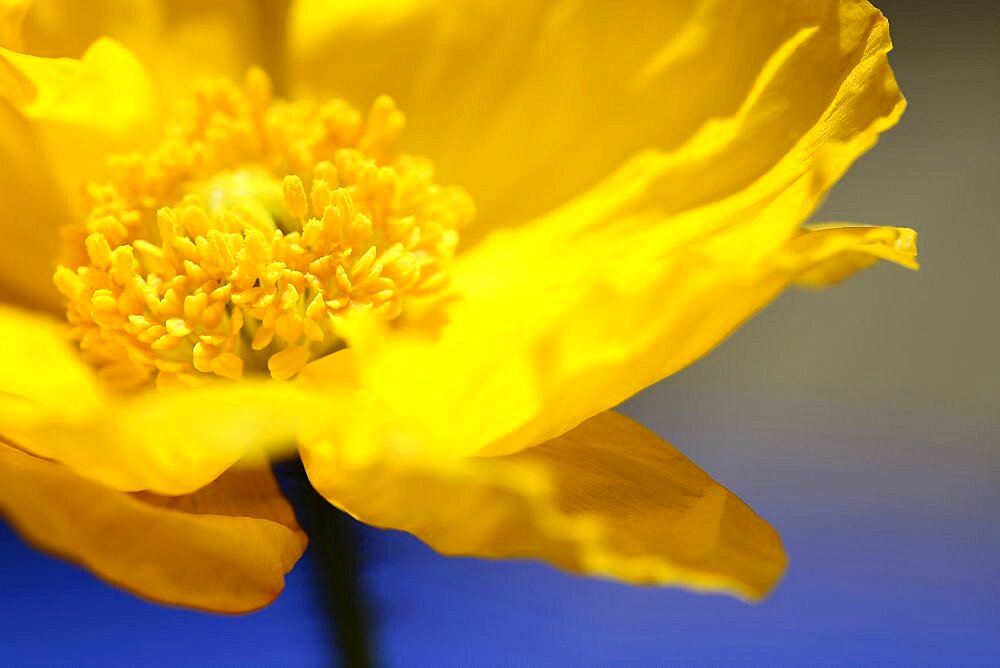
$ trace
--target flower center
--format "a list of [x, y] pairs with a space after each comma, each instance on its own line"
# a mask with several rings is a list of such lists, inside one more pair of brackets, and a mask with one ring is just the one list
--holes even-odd
[[344, 346], [340, 332], [350, 315], [369, 310], [391, 320], [402, 312], [406, 295], [429, 292], [445, 284], [458, 239], [457, 229], [471, 220], [475, 208], [463, 189], [435, 184], [430, 161], [389, 150], [405, 121], [389, 97], [378, 98], [366, 119], [340, 99], [318, 105], [272, 99], [269, 80], [260, 70], [251, 70], [242, 89], [226, 81], [202, 82], [167, 126], [163, 140], [153, 152], [111, 157], [112, 180], [86, 186], [90, 210], [84, 219], [64, 227], [62, 258], [53, 280], [67, 302], [70, 336], [109, 387], [127, 390], [155, 380], [158, 386], [196, 385], [213, 376], [235, 379], [250, 371], [268, 372], [276, 379], [290, 379], [310, 361]]

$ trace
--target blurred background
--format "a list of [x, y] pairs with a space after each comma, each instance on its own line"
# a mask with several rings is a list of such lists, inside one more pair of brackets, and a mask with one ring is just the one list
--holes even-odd
[[[632, 399], [623, 410], [660, 433], [746, 501], [780, 530], [792, 561], [786, 579], [761, 606], [670, 590], [631, 587], [566, 575], [541, 564], [442, 558], [408, 535], [359, 527], [363, 587], [369, 599], [379, 660], [386, 665], [762, 665], [930, 664], [995, 665], [1000, 661], [1000, 308], [1000, 222], [995, 204], [1000, 185], [1000, 3], [882, 0], [876, 3], [890, 17], [896, 49], [891, 59], [910, 106], [903, 120], [839, 185], [815, 219], [917, 227], [923, 268], [917, 275], [882, 265], [829, 292], [789, 292], [704, 361]], [[323, 665], [331, 661], [333, 641], [316, 588], [316, 556], [311, 552], [289, 577], [287, 591], [273, 607], [248, 617], [221, 617], [156, 607], [112, 589], [73, 567], [34, 551], [0, 524], [0, 665], [45, 664]]]

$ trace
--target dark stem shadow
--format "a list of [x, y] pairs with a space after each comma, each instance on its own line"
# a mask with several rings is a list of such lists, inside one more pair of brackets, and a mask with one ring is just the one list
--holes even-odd
[[275, 464], [275, 473], [283, 490], [294, 505], [300, 523], [309, 535], [316, 591], [326, 618], [326, 628], [338, 659], [336, 664], [352, 668], [376, 666], [372, 636], [371, 613], [367, 604], [361, 575], [359, 541], [356, 521], [329, 503], [310, 485], [300, 460], [296, 459]]

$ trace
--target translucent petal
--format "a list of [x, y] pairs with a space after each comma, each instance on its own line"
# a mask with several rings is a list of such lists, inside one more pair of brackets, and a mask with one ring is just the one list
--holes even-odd
[[307, 541], [267, 468], [236, 469], [193, 495], [174, 498], [133, 495], [113, 490], [79, 476], [60, 464], [34, 457], [0, 442], [0, 511], [21, 535], [40, 548], [81, 564], [103, 579], [154, 601], [221, 612], [246, 612], [268, 605], [283, 589], [283, 575], [290, 570], [304, 550]]
[[635, 583], [674, 585], [704, 591], [722, 591], [755, 601], [771, 590], [783, 571], [786, 559], [776, 532], [741, 501], [654, 434], [621, 415], [604, 412], [563, 436], [510, 457], [454, 459], [425, 457], [427, 446], [409, 445], [400, 432], [384, 434], [384, 449], [373, 455], [369, 440], [367, 457], [355, 458], [333, 444], [309, 444], [303, 454], [310, 480], [331, 502], [369, 524], [410, 531], [444, 554], [541, 559], [575, 572], [613, 577]]

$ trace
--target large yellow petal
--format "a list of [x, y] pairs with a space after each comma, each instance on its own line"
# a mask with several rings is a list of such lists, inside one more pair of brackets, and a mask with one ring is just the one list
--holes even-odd
[[[864, 232], [831, 230], [815, 237], [797, 231], [829, 188], [882, 131], [896, 122], [904, 106], [885, 56], [891, 45], [884, 19], [866, 3], [847, 2], [824, 14], [819, 24], [799, 31], [770, 57], [737, 114], [711, 122], [675, 151], [647, 150], [571, 202], [521, 228], [499, 230], [457, 259], [451, 295], [423, 311], [409, 307], [402, 326], [383, 343], [369, 346], [361, 336], [352, 343], [364, 350], [363, 380], [391, 409], [451, 440], [451, 447], [461, 452], [506, 453], [554, 437], [702, 356], [793, 281], [815, 282], [819, 265], [837, 266], [841, 274], [861, 267], [856, 258], [873, 255], [913, 266], [913, 232], [894, 229]], [[812, 243], [834, 237], [839, 243]]]
[[94, 43], [80, 59], [35, 57], [0, 48], [0, 212], [4, 242], [0, 247], [0, 295], [55, 309], [59, 302], [51, 279], [58, 242], [58, 228], [71, 216], [80, 214], [74, 208], [84, 180], [101, 176], [108, 153], [141, 149], [151, 143], [159, 118], [159, 109], [144, 67], [127, 49], [112, 40], [102, 39]]
[[390, 434], [383, 450], [373, 454], [371, 440], [361, 445], [367, 456], [357, 457], [329, 444], [308, 444], [302, 451], [311, 482], [330, 501], [366, 523], [410, 531], [442, 553], [473, 556], [538, 558], [575, 572], [613, 577], [630, 582], [679, 586], [706, 591], [723, 591], [753, 600], [763, 597], [775, 584], [784, 570], [785, 558], [777, 533], [733, 495], [657, 436], [622, 415], [607, 413], [594, 417], [567, 434], [513, 456], [493, 458], [445, 459], [427, 457], [425, 446], [407, 447], [402, 436]]
[[191, 492], [211, 481], [249, 452], [262, 447], [275, 454], [294, 449], [297, 436], [325, 428], [329, 420], [326, 397], [291, 384], [267, 380], [212, 384], [203, 388], [165, 393], [149, 390], [128, 397], [103, 393], [92, 372], [60, 337], [58, 321], [0, 306], [0, 436], [34, 454], [63, 463], [77, 473], [118, 490], [148, 490], [173, 495]]
[[194, 78], [210, 76], [223, 76], [239, 80], [252, 63], [263, 66], [279, 78], [283, 74], [284, 18], [288, 2], [284, 0], [155, 0], [140, 2], [129, 0], [34, 0], [24, 20], [22, 49], [31, 54], [54, 57], [65, 56], [78, 57], [94, 39], [104, 36], [116, 39], [135, 52], [152, 73], [159, 86], [170, 95], [186, 91]]
[[34, 457], [0, 442], [0, 511], [30, 543], [80, 564], [107, 581], [154, 601], [221, 612], [247, 612], [270, 604], [283, 588], [283, 575], [290, 570], [304, 550], [306, 539], [267, 468], [236, 469], [195, 494], [177, 498], [138, 496], [116, 491], [78, 476], [60, 464]]
[[[436, 160], [443, 179], [466, 185], [477, 202], [482, 224], [466, 232], [467, 241], [496, 225], [513, 225], [545, 212], [601, 181], [611, 172], [650, 151], [666, 156], [684, 148], [684, 161], [666, 160], [646, 176], [659, 206], [676, 208], [710, 200], [751, 182], [786, 155], [812, 127], [813, 145], [843, 138], [889, 112], [899, 100], [883, 55], [889, 44], [883, 18], [866, 0], [695, 0], [618, 3], [477, 0], [465, 3], [434, 0], [345, 1], [301, 0], [292, 11], [290, 50], [299, 89], [315, 96], [338, 94], [364, 106], [381, 93], [392, 94], [411, 120], [403, 141]], [[845, 123], [827, 122], [841, 116]]]

